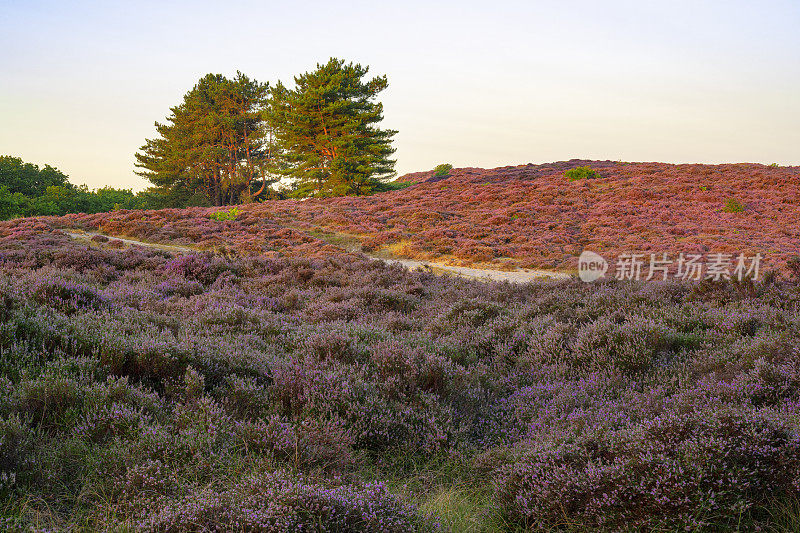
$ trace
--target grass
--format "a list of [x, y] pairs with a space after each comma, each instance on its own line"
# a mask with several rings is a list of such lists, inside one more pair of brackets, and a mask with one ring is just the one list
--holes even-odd
[[441, 457], [424, 460], [408, 456], [392, 457], [389, 463], [377, 471], [365, 472], [376, 477], [386, 479], [390, 490], [418, 507], [423, 514], [438, 517], [440, 523], [445, 531], [472, 533], [493, 533], [523, 531], [507, 523], [493, 505], [491, 488], [479, 480], [480, 474], [474, 471], [466, 460]]
[[400, 240], [400, 241], [384, 245], [380, 247], [375, 255], [382, 258], [413, 258], [413, 254], [408, 253], [408, 247], [414, 243], [408, 240]]
[[442, 485], [435, 488], [418, 501], [419, 509], [426, 514], [440, 517], [440, 523], [447, 530], [469, 533], [476, 533], [509, 531], [509, 528], [498, 514], [491, 511], [492, 507], [490, 494], [482, 488], [459, 485], [448, 486]]
[[771, 529], [773, 533], [790, 533], [800, 531], [800, 499], [794, 497], [787, 498], [777, 501], [772, 504], [770, 514], [773, 525]]

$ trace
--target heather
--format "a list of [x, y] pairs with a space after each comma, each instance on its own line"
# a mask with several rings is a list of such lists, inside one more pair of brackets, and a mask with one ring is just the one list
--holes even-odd
[[212, 220], [205, 210], [159, 212], [136, 226], [160, 241], [176, 220], [198, 220], [212, 243], [249, 222], [263, 235], [243, 238], [223, 250], [174, 252], [135, 246], [111, 247], [101, 239], [79, 242], [56, 229], [67, 221], [87, 224], [88, 217], [13, 221], [0, 226], [0, 490], [5, 528], [45, 530], [262, 531], [607, 530], [792, 530], [800, 519], [796, 511], [800, 488], [800, 289], [781, 274], [758, 282], [655, 283], [554, 281], [526, 284], [486, 283], [405, 270], [336, 250], [315, 240], [300, 243], [244, 208], [234, 220]]
[[[403, 257], [467, 266], [476, 264], [503, 269], [522, 267], [574, 271], [581, 251], [590, 249], [611, 260], [625, 253], [666, 253], [674, 260], [679, 253], [700, 254], [708, 259], [713, 253], [763, 255], [762, 270], [775, 269], [786, 272], [793, 257], [800, 255], [800, 181], [797, 167], [778, 167], [753, 164], [704, 165], [571, 161], [549, 164], [491, 169], [456, 169], [443, 176], [432, 171], [404, 176], [407, 187], [369, 196], [298, 200], [274, 200], [227, 209], [198, 207], [152, 211], [122, 210], [97, 214], [71, 214], [61, 217], [39, 217], [39, 222], [53, 228], [95, 231], [154, 242], [192, 246], [205, 250], [243, 255], [266, 254], [301, 257], [339, 255], [342, 247], [384, 257]], [[564, 172], [589, 166], [602, 177], [570, 181]]]
[[[579, 253], [588, 248], [608, 258], [631, 252], [659, 253], [762, 253], [772, 268], [782, 268], [790, 257], [800, 253], [800, 170], [796, 167], [780, 167], [755, 164], [704, 165], [571, 160], [566, 162], [487, 169], [471, 168], [453, 169], [445, 177], [432, 171], [409, 175], [399, 179], [415, 183], [405, 190], [370, 197], [271, 202], [252, 208], [254, 212], [299, 229], [321, 230], [348, 235], [366, 252], [468, 265], [476, 263], [526, 268], [575, 269]], [[589, 168], [596, 178], [570, 180], [564, 173]]]

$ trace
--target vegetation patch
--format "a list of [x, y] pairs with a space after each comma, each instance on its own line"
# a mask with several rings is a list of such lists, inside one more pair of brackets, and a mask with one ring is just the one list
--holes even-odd
[[[755, 283], [643, 283], [559, 281], [523, 284], [487, 283], [412, 272], [341, 252], [311, 256], [172, 254], [151, 248], [99, 249], [71, 239], [38, 219], [0, 223], [0, 500], [7, 529], [188, 531], [193, 529], [292, 531], [326, 527], [340, 531], [457, 531], [790, 530], [798, 523], [800, 434], [796, 412], [800, 397], [799, 286], [772, 276]], [[230, 224], [249, 228], [249, 208]], [[218, 228], [202, 208], [195, 219]]]
[[453, 167], [452, 165], [447, 163], [437, 165], [433, 170], [434, 172], [434, 177], [445, 177], [449, 176], [451, 171], [452, 171]]
[[236, 207], [234, 207], [228, 210], [216, 211], [208, 216], [213, 220], [220, 221], [226, 221], [235, 220], [239, 216], [240, 212]]
[[740, 201], [735, 198], [729, 198], [725, 200], [723, 211], [727, 213], [739, 213], [745, 211], [745, 206]]
[[602, 177], [599, 173], [587, 166], [580, 166], [567, 170], [563, 175], [571, 181], [587, 179], [593, 179]]

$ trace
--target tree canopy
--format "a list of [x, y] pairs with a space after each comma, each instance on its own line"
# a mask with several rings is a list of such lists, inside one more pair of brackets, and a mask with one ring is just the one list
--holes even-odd
[[396, 151], [390, 144], [397, 131], [376, 127], [383, 118], [383, 105], [375, 97], [389, 85], [385, 75], [363, 80], [370, 68], [332, 58], [325, 64], [318, 64], [316, 70], [294, 77], [295, 89], [290, 89], [279, 82], [270, 92], [270, 100], [265, 115], [275, 135], [274, 167], [282, 174], [296, 180], [296, 195], [301, 196], [331, 196], [368, 193], [381, 183], [375, 178], [385, 178], [393, 175], [395, 161], [388, 158]]
[[91, 191], [86, 185], [76, 186], [68, 181], [68, 176], [57, 169], [48, 165], [42, 168], [30, 163], [23, 162], [20, 158], [9, 156], [0, 156], [0, 220], [24, 216], [53, 215], [61, 215], [80, 212], [91, 213], [110, 211], [116, 209], [138, 209], [159, 206], [153, 200], [158, 199], [153, 194], [145, 193], [134, 194], [131, 190], [106, 187]]
[[8, 193], [18, 193], [28, 197], [34, 197], [43, 195], [48, 187], [55, 186], [68, 186], [68, 176], [47, 164], [43, 168], [31, 163], [25, 163], [19, 158], [11, 156], [0, 156], [0, 185], [5, 186]]
[[268, 180], [265, 166], [270, 157], [267, 141], [269, 133], [263, 118], [263, 111], [268, 95], [268, 85], [252, 80], [240, 72], [231, 80], [219, 74], [207, 74], [185, 95], [182, 104], [172, 108], [166, 124], [155, 123], [159, 137], [147, 140], [136, 156], [139, 174], [147, 178], [168, 197], [175, 197], [179, 202], [202, 203], [204, 199], [215, 205], [224, 205], [248, 200], [263, 192]]
[[154, 186], [140, 193], [107, 187], [94, 191], [71, 184], [67, 175], [47, 164], [42, 168], [13, 156], [0, 156], [0, 219], [39, 215], [59, 215], [78, 212], [94, 213], [116, 209], [138, 209], [203, 205], [228, 205], [284, 195], [267, 187], [284, 176], [292, 183], [294, 196], [329, 196], [365, 194], [394, 188], [384, 180], [394, 174], [392, 138], [398, 132], [378, 127], [383, 118], [383, 107], [376, 96], [388, 86], [387, 76], [367, 77], [368, 67], [331, 57], [328, 62], [294, 78], [295, 86], [291, 89], [279, 82], [272, 88], [239, 72], [231, 79], [219, 74], [206, 74], [184, 95], [181, 104], [171, 108], [165, 123], [156, 122], [157, 137], [147, 140], [136, 154], [137, 173], [150, 181]]
[[390, 143], [396, 131], [378, 128], [378, 124], [383, 118], [383, 105], [375, 99], [389, 84], [385, 75], [365, 80], [369, 68], [332, 58], [325, 64], [318, 64], [316, 70], [294, 77], [295, 89], [289, 89], [279, 81], [274, 88], [249, 78], [240, 72], [231, 80], [220, 74], [206, 74], [183, 98], [183, 102], [174, 108], [164, 124], [156, 122], [158, 137], [148, 140], [136, 155], [138, 172], [156, 185], [152, 193], [165, 205], [224, 205], [250, 201], [265, 193], [265, 188], [282, 176], [290, 179], [296, 196], [329, 196], [368, 193], [385, 188], [381, 180], [393, 175], [395, 161], [389, 158], [395, 152]]

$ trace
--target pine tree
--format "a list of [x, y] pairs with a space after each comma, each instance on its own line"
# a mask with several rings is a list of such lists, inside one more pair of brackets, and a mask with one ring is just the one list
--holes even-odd
[[292, 91], [279, 82], [270, 92], [270, 104], [265, 113], [267, 121], [275, 134], [274, 169], [295, 180], [295, 196], [331, 196], [367, 193], [380, 184], [379, 179], [393, 175], [395, 161], [388, 158], [395, 152], [390, 143], [397, 131], [377, 128], [377, 124], [383, 119], [383, 105], [373, 100], [389, 85], [385, 75], [362, 81], [369, 68], [331, 57], [327, 64], [318, 64], [316, 70], [294, 77], [296, 87]]
[[162, 193], [179, 201], [197, 202], [189, 198], [201, 196], [214, 205], [224, 205], [248, 200], [261, 193], [270, 181], [266, 176], [266, 163], [270, 157], [266, 140], [268, 132], [263, 118], [269, 87], [240, 73], [232, 80], [218, 74], [209, 74], [200, 79], [193, 89], [186, 94], [181, 104], [172, 108], [166, 124], [155, 123], [160, 137], [148, 140], [136, 155], [138, 168], [144, 169], [138, 173], [151, 181]]

